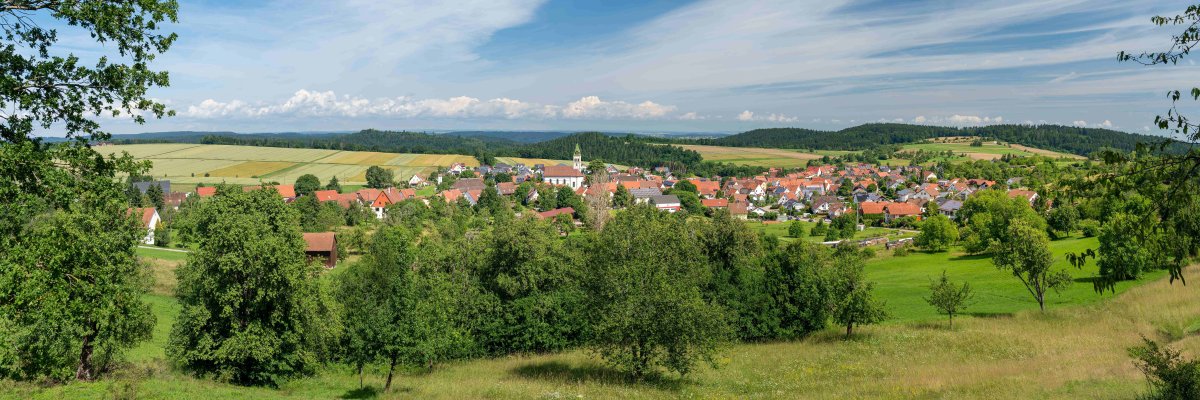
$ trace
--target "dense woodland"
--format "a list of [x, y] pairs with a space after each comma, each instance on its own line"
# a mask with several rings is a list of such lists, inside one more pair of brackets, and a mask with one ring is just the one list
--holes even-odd
[[[1164, 137], [1133, 134], [1106, 129], [1071, 127], [1056, 125], [996, 125], [983, 127], [961, 128], [918, 125], [878, 123], [861, 125], [837, 131], [825, 131], [797, 128], [780, 128], [758, 129], [715, 139], [657, 139], [661, 141], [680, 144], [698, 144], [743, 147], [756, 147], [825, 150], [865, 150], [887, 145], [913, 143], [932, 138], [958, 136], [981, 136], [1032, 147], [1088, 156], [1105, 149], [1133, 151], [1139, 143], [1158, 143], [1164, 141]], [[1170, 147], [1171, 152], [1183, 152], [1188, 146], [1178, 142]]]

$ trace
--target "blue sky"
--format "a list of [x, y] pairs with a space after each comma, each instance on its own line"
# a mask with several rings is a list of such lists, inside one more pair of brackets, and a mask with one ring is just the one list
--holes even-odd
[[[790, 126], [831, 129], [878, 121], [970, 126], [1000, 123], [1051, 123], [1105, 127], [1147, 133], [1155, 115], [1167, 109], [1166, 90], [1194, 86], [1198, 70], [1191, 61], [1163, 69], [1115, 62], [1118, 50], [1162, 50], [1176, 30], [1151, 26], [1151, 15], [1180, 13], [1188, 1], [1096, 0], [853, 1], [849, 0], [731, 1], [622, 1], [462, 0], [454, 2], [345, 0], [336, 2], [302, 1], [183, 1], [178, 24], [170, 27], [181, 36], [175, 47], [157, 60], [157, 67], [171, 71], [172, 86], [150, 93], [177, 111], [178, 116], [138, 126], [122, 120], [109, 120], [105, 126], [117, 133], [174, 130], [284, 131], [382, 129], [533, 129], [651, 131], [742, 131], [759, 127]], [[67, 35], [62, 49], [85, 52]]]

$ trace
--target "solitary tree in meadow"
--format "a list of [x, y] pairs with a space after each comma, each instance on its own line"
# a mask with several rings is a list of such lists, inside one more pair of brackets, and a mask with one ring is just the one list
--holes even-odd
[[973, 291], [970, 289], [969, 284], [965, 282], [960, 285], [957, 285], [950, 281], [945, 271], [943, 271], [939, 280], [930, 284], [930, 297], [925, 299], [927, 303], [936, 308], [939, 312], [947, 315], [949, 319], [949, 326], [953, 328], [953, 320], [954, 316], [964, 310], [974, 295]]
[[1071, 284], [1071, 277], [1065, 270], [1052, 270], [1053, 258], [1049, 248], [1049, 240], [1045, 231], [1022, 220], [1016, 220], [1011, 223], [1003, 240], [997, 241], [991, 250], [993, 254], [993, 263], [997, 268], [1011, 272], [1025, 287], [1038, 303], [1041, 310], [1045, 311], [1045, 294], [1051, 290], [1059, 291]]

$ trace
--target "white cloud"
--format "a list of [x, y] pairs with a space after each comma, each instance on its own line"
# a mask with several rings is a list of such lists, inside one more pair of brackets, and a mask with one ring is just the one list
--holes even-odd
[[688, 112], [679, 116], [678, 119], [683, 120], [703, 120], [708, 118], [705, 116], [701, 116], [694, 112]]
[[1083, 120], [1077, 120], [1072, 122], [1072, 125], [1079, 127], [1085, 127], [1087, 126], [1087, 122]]
[[937, 116], [929, 117], [922, 115], [913, 118], [912, 122], [916, 124], [942, 125], [959, 126], [979, 126], [1000, 124], [1004, 123], [1004, 118], [1000, 116], [986, 116], [954, 114], [946, 117]]
[[1097, 126], [1110, 129], [1113, 128], [1113, 123], [1109, 120], [1105, 120], [1101, 123], [1097, 124]]
[[753, 111], [745, 110], [736, 117], [738, 121], [751, 122], [751, 121], [758, 122], [789, 123], [793, 123], [798, 122], [801, 118], [782, 114], [773, 113], [765, 115], [756, 115]]
[[1058, 83], [1066, 81], [1077, 78], [1080, 75], [1073, 71], [1065, 75], [1059, 76], [1049, 81], [1052, 85], [1054, 83]]
[[[563, 106], [537, 104], [509, 98], [499, 98], [486, 100], [465, 96], [461, 96], [444, 99], [417, 99], [409, 97], [382, 98], [373, 100], [336, 94], [332, 91], [310, 91], [301, 89], [283, 102], [275, 104], [251, 104], [238, 100], [224, 102], [208, 99], [189, 107], [180, 115], [199, 119], [223, 117], [251, 118], [273, 116], [330, 117], [471, 118], [536, 119], [577, 119], [592, 120], [615, 119], [631, 119], [635, 120], [667, 118], [677, 107], [647, 101], [635, 104], [621, 101], [605, 101], [596, 96], [587, 96]], [[686, 113], [683, 117], [696, 118], [696, 113]]]

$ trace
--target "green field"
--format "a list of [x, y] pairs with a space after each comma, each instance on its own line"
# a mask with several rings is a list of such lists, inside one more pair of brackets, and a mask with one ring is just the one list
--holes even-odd
[[[789, 242], [798, 239], [788, 236], [788, 230], [792, 221], [776, 223], [766, 224], [756, 221], [747, 221], [747, 224], [753, 229], [764, 235], [769, 234], [776, 235], [782, 242]], [[878, 227], [868, 227], [863, 230], [856, 232], [852, 239], [858, 240], [885, 236], [891, 239], [895, 239], [915, 236], [916, 232]], [[798, 221], [804, 228], [805, 233], [800, 239], [818, 243], [824, 241], [824, 236], [810, 236], [809, 233], [817, 223], [805, 221]]]
[[[153, 294], [146, 297], [158, 319], [153, 339], [130, 352], [129, 363], [100, 381], [45, 386], [5, 381], [0, 398], [27, 399], [161, 398], [166, 399], [207, 398], [278, 399], [336, 398], [528, 399], [593, 398], [946, 398], [1132, 398], [1145, 391], [1145, 380], [1130, 362], [1125, 349], [1137, 343], [1141, 334], [1162, 339], [1161, 331], [1196, 324], [1200, 311], [1200, 291], [1160, 278], [1135, 288], [1123, 284], [1120, 295], [1096, 295], [1079, 283], [1066, 294], [1050, 296], [1054, 305], [1047, 313], [1035, 312], [1027, 294], [1015, 288], [995, 271], [953, 254], [916, 255], [901, 259], [881, 258], [868, 267], [871, 278], [878, 283], [876, 294], [888, 300], [897, 318], [882, 325], [863, 327], [856, 338], [845, 342], [836, 327], [799, 341], [733, 345], [723, 350], [716, 369], [704, 367], [683, 379], [668, 377], [633, 383], [600, 364], [582, 350], [546, 355], [530, 355], [452, 362], [428, 371], [407, 370], [400, 373], [391, 392], [381, 394], [383, 366], [369, 366], [363, 390], [351, 368], [330, 364], [311, 377], [287, 382], [278, 389], [234, 386], [188, 376], [171, 368], [163, 351], [178, 305], [169, 297]], [[902, 299], [919, 296], [904, 287], [925, 285], [924, 274], [940, 272], [941, 264], [971, 278], [981, 300], [949, 330], [942, 319], [928, 311], [926, 317], [895, 307]], [[1172, 345], [1193, 353], [1200, 350], [1200, 336], [1174, 337]], [[1092, 244], [1090, 240], [1070, 239], [1054, 243], [1057, 252]], [[1190, 276], [1200, 273], [1198, 268], [1184, 271]]]
[[325, 182], [335, 175], [343, 185], [365, 184], [365, 172], [368, 167], [376, 165], [391, 169], [398, 180], [406, 180], [414, 174], [426, 175], [437, 167], [445, 167], [457, 162], [473, 166], [478, 164], [474, 157], [459, 155], [424, 154], [409, 154], [244, 146], [183, 144], [138, 144], [101, 147], [102, 151], [116, 153], [126, 152], [139, 159], [149, 160], [154, 164], [149, 174], [160, 179], [168, 179], [186, 189], [198, 183], [214, 184], [222, 182], [240, 184], [257, 184], [261, 181], [277, 181], [283, 183], [293, 183], [300, 175], [313, 174]]

